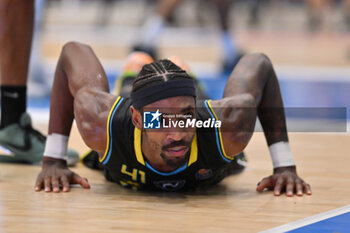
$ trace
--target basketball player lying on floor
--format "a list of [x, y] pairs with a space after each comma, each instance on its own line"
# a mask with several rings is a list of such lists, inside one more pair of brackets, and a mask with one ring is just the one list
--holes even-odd
[[270, 60], [265, 55], [259, 54], [246, 55], [239, 62], [227, 81], [222, 99], [201, 101], [196, 99], [195, 79], [182, 69], [169, 60], [162, 60], [144, 65], [137, 56], [147, 57], [147, 54], [133, 53], [130, 58], [126, 67], [143, 67], [137, 75], [125, 69], [124, 76], [133, 77], [130, 99], [110, 94], [105, 72], [97, 57], [89, 46], [71, 41], [63, 47], [56, 69], [51, 98], [49, 133], [44, 154], [42, 169], [36, 180], [35, 191], [59, 192], [61, 186], [64, 192], [68, 191], [71, 184], [79, 184], [86, 189], [90, 187], [88, 181], [70, 170], [67, 166], [65, 158], [68, 138], [74, 117], [84, 142], [99, 154], [106, 178], [121, 185], [138, 189], [172, 191], [186, 190], [205, 185], [218, 183], [227, 175], [238, 172], [242, 167], [235, 155], [242, 158], [242, 151], [247, 145], [253, 133], [257, 115], [263, 127], [274, 165], [273, 175], [262, 179], [256, 190], [273, 189], [276, 196], [285, 190], [287, 196], [311, 194], [310, 186], [299, 177], [289, 147], [282, 99], [278, 82]]

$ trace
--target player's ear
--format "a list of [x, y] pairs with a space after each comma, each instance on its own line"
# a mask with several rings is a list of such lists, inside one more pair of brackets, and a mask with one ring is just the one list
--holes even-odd
[[136, 109], [132, 106], [130, 106], [130, 109], [132, 121], [133, 125], [140, 130], [142, 129], [142, 113], [138, 110]]

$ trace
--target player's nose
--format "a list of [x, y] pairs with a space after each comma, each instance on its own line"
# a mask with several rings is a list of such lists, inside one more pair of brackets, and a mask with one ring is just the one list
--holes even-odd
[[169, 133], [168, 131], [167, 140], [172, 141], [179, 141], [185, 137], [186, 134], [187, 133], [180, 130], [176, 130], [175, 129], [171, 130]]

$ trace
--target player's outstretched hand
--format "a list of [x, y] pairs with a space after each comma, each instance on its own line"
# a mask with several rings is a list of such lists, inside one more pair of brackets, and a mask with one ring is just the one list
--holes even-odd
[[56, 193], [60, 192], [60, 187], [62, 187], [63, 192], [68, 192], [71, 184], [80, 184], [84, 188], [91, 188], [86, 178], [83, 178], [69, 169], [65, 160], [57, 159], [52, 158], [44, 156], [42, 170], [39, 174], [36, 180], [35, 187], [35, 191], [39, 191], [43, 188], [47, 193], [52, 191]]
[[281, 167], [274, 169], [274, 174], [268, 177], [263, 178], [258, 184], [256, 190], [259, 192], [263, 191], [266, 188], [274, 191], [274, 196], [279, 196], [284, 189], [287, 196], [292, 197], [295, 192], [297, 196], [301, 196], [304, 194], [311, 195], [312, 193], [310, 185], [305, 182], [297, 175], [295, 166], [291, 166], [289, 167]]

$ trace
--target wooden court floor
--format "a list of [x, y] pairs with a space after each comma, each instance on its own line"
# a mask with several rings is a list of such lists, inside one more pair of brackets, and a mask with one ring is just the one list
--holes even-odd
[[[99, 172], [90, 170], [80, 164], [72, 170], [88, 179], [92, 187], [89, 191], [78, 187], [72, 188], [70, 192], [57, 194], [41, 192], [34, 192], [34, 181], [41, 167], [25, 165], [0, 164], [0, 232], [151, 232], [257, 232], [350, 204], [350, 159], [349, 154], [350, 134], [341, 134], [294, 133], [290, 134], [291, 145], [298, 167], [299, 174], [312, 185], [313, 195], [309, 196], [287, 198], [286, 196], [274, 197], [271, 192], [257, 193], [255, 187], [258, 181], [265, 176], [270, 175], [272, 168], [264, 138], [263, 133], [256, 133], [246, 150], [247, 156], [249, 160], [247, 169], [242, 173], [225, 179], [221, 184], [212, 188], [189, 193], [148, 193], [129, 190], [120, 187], [116, 184], [107, 182]], [[73, 128], [70, 145], [83, 153], [86, 149], [76, 130]]]

